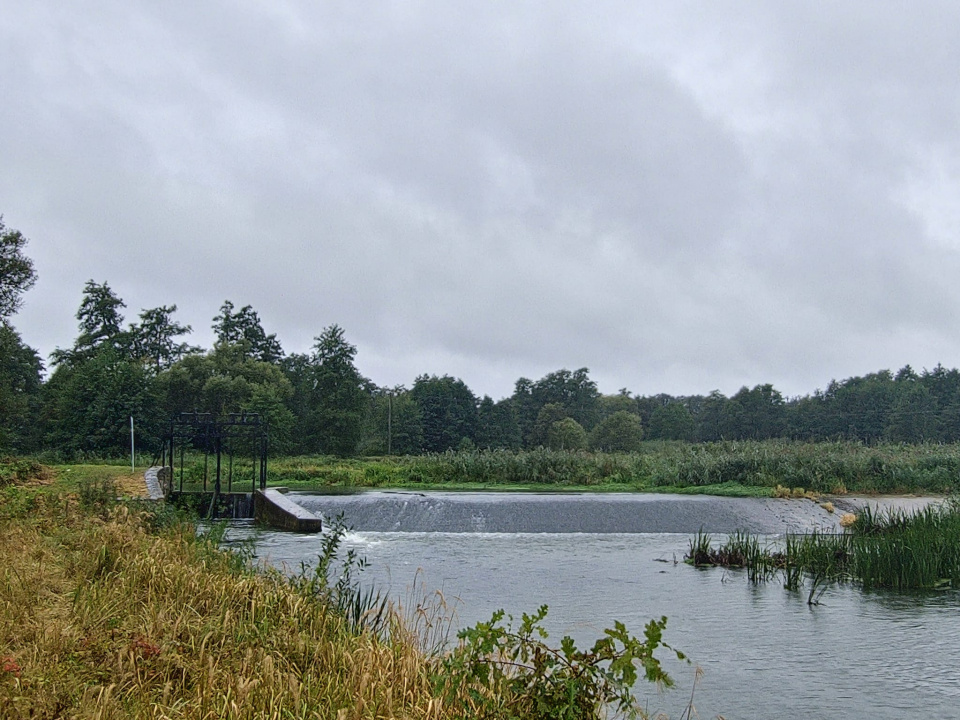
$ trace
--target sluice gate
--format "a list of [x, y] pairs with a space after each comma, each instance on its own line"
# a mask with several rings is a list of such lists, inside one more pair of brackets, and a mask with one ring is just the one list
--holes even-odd
[[209, 413], [183, 413], [171, 423], [169, 431], [164, 441], [159, 460], [163, 469], [159, 473], [165, 496], [174, 504], [195, 509], [203, 518], [255, 518], [254, 494], [266, 488], [268, 435], [266, 422], [256, 413], [232, 413], [222, 417], [215, 417]]
[[158, 458], [160, 469], [155, 473], [163, 497], [173, 504], [196, 511], [200, 517], [207, 519], [227, 519], [252, 518], [274, 527], [301, 532], [316, 532], [321, 530], [321, 519], [284, 497], [278, 488], [267, 489], [267, 424], [258, 413], [232, 413], [219, 418], [209, 413], [183, 413], [172, 422]]

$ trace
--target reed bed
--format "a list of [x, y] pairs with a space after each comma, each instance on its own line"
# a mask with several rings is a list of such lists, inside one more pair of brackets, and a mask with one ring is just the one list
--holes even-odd
[[630, 489], [678, 489], [727, 488], [738, 494], [773, 494], [778, 487], [815, 493], [882, 492], [950, 493], [957, 490], [960, 477], [960, 445], [866, 445], [851, 442], [805, 443], [774, 440], [712, 443], [648, 442], [638, 452], [618, 454], [540, 449], [522, 451], [476, 450], [426, 455], [348, 460], [321, 457], [283, 458], [270, 462], [271, 482], [318, 487], [437, 486], [604, 487]]
[[818, 533], [786, 536], [782, 544], [761, 545], [759, 538], [741, 533], [734, 534], [715, 549], [710, 536], [701, 532], [691, 539], [686, 560], [696, 566], [719, 566], [746, 569], [750, 581], [759, 582], [779, 573], [787, 589], [795, 590], [809, 582], [811, 589], [810, 601], [827, 583], [854, 582], [866, 589], [889, 589], [898, 591], [960, 588], [960, 501], [951, 500], [944, 504], [933, 506], [911, 513], [893, 510], [878, 513], [867, 507], [845, 533]]
[[851, 529], [854, 534], [854, 552], [852, 572], [865, 587], [894, 589], [960, 587], [960, 503], [953, 499], [943, 507], [929, 507], [911, 514], [895, 511], [875, 513], [868, 509], [861, 513]]

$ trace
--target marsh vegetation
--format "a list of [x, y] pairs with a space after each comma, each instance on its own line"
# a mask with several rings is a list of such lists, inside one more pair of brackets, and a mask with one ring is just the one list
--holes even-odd
[[758, 583], [779, 577], [787, 589], [796, 590], [805, 585], [809, 588], [808, 602], [814, 603], [828, 584], [852, 582], [867, 590], [886, 589], [899, 591], [953, 589], [960, 587], [960, 501], [954, 499], [910, 513], [896, 509], [878, 511], [866, 506], [844, 533], [787, 534], [782, 541], [769, 542], [745, 533], [735, 533], [715, 547], [709, 535], [700, 532], [691, 540], [686, 560], [696, 567], [717, 566], [744, 569], [750, 582]]
[[491, 450], [452, 451], [423, 455], [345, 460], [327, 456], [280, 458], [270, 462], [270, 481], [299, 488], [402, 487], [543, 488], [547, 487], [700, 492], [719, 494], [771, 496], [780, 487], [803, 492], [844, 494], [848, 492], [874, 493], [881, 492], [948, 493], [954, 490], [960, 477], [960, 445], [889, 445], [867, 446], [857, 443], [801, 443], [782, 441], [746, 441], [697, 444], [678, 442], [646, 442], [634, 453], [608, 453], [541, 448], [527, 451]]

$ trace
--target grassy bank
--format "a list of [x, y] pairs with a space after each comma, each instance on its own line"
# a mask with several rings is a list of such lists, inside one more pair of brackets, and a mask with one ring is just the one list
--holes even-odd
[[393, 610], [374, 632], [337, 610], [338, 587], [315, 573], [291, 579], [278, 573], [252, 569], [242, 556], [219, 549], [216, 538], [197, 538], [193, 524], [164, 507], [116, 502], [115, 469], [63, 468], [59, 473], [40, 466], [15, 468], [0, 462], [0, 529], [5, 545], [0, 557], [0, 718], [330, 718], [485, 718], [597, 717], [604, 706], [635, 710], [629, 689], [638, 671], [654, 682], [669, 683], [652, 653], [660, 647], [665, 618], [649, 624], [640, 640], [618, 626], [588, 651], [564, 644], [562, 651], [546, 647], [537, 630], [546, 608], [514, 625], [501, 615], [468, 630], [450, 650], [434, 652], [443, 636], [444, 620], [424, 604], [405, 614]]
[[417, 456], [347, 460], [322, 457], [279, 458], [270, 461], [270, 482], [303, 489], [380, 487], [434, 489], [489, 489], [627, 491], [671, 491], [745, 495], [771, 495], [778, 486], [821, 493], [948, 493], [956, 490], [960, 479], [960, 445], [890, 445], [866, 446], [856, 443], [801, 443], [769, 441], [698, 444], [647, 442], [639, 453], [615, 454], [540, 449], [531, 451], [476, 451]]

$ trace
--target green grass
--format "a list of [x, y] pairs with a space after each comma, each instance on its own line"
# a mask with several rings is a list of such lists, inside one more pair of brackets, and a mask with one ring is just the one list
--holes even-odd
[[99, 464], [79, 464], [57, 465], [52, 466], [54, 483], [54, 489], [66, 491], [77, 491], [80, 487], [95, 482], [113, 481], [131, 475], [129, 463], [125, 465]]
[[868, 446], [857, 443], [803, 443], [767, 441], [694, 444], [678, 442], [648, 442], [636, 453], [598, 453], [541, 449], [526, 451], [468, 451], [416, 456], [346, 459], [319, 457], [272, 458], [268, 464], [269, 483], [300, 489], [400, 488], [486, 490], [558, 490], [603, 492], [646, 491], [768, 497], [780, 486], [817, 493], [949, 493], [960, 489], [960, 445], [890, 445]]
[[727, 497], [771, 497], [773, 492], [771, 488], [759, 486], [750, 486], [732, 482], [695, 486], [660, 486], [644, 489], [651, 492], [688, 495], [707, 495]]

